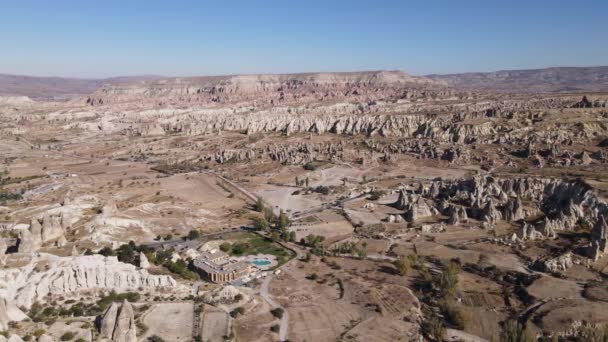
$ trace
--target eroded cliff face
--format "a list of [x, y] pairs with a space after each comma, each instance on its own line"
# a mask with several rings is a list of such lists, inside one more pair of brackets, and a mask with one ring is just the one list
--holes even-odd
[[397, 97], [411, 99], [423, 98], [433, 96], [447, 96], [453, 92], [442, 82], [422, 77], [415, 77], [399, 71], [377, 71], [373, 72], [290, 74], [276, 75], [249, 75], [227, 76], [180, 78], [141, 82], [127, 85], [115, 85], [103, 87], [87, 98], [86, 102], [91, 105], [100, 105], [133, 101], [152, 101], [156, 103], [229, 103], [253, 101], [258, 104], [275, 105], [285, 103], [298, 103], [345, 99]]
[[[148, 290], [177, 286], [176, 282], [172, 277], [164, 275], [151, 275], [146, 270], [140, 269], [132, 265], [119, 262], [116, 257], [105, 257], [100, 255], [69, 257], [59, 257], [47, 255], [35, 259], [26, 266], [2, 270], [0, 272], [0, 293], [16, 305], [28, 308], [36, 301], [43, 300], [48, 296], [71, 294], [87, 290], [114, 290], [118, 292]], [[41, 265], [47, 265], [44, 270]]]

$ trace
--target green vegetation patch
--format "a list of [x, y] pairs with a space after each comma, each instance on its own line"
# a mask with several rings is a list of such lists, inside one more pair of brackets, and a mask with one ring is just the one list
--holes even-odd
[[236, 256], [241, 256], [263, 254], [274, 255], [277, 259], [279, 265], [281, 265], [290, 259], [294, 256], [293, 252], [281, 246], [270, 239], [253, 233], [244, 233], [239, 235], [239, 240], [231, 244], [229, 249], [227, 244], [223, 244], [222, 250]]

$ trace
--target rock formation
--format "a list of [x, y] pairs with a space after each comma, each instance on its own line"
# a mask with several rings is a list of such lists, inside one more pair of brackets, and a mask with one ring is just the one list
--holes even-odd
[[[39, 260], [35, 259], [28, 265], [18, 268], [0, 270], [0, 280], [7, 284], [6, 292], [16, 305], [29, 308], [33, 302], [44, 299], [48, 296], [61, 295], [94, 289], [113, 290], [120, 292], [136, 290], [148, 290], [166, 287], [174, 287], [178, 285], [172, 277], [164, 275], [150, 275], [146, 270], [140, 269], [133, 265], [119, 262], [116, 257], [105, 257], [98, 255], [71, 257], [57, 257], [48, 255]], [[39, 261], [48, 263], [48, 269], [44, 271], [36, 271], [36, 265]]]
[[542, 260], [535, 262], [535, 267], [543, 271], [556, 273], [564, 271], [571, 267], [574, 263], [572, 257], [572, 253], [569, 252], [554, 258], [550, 258]]
[[8, 339], [2, 335], [0, 335], [0, 342], [24, 342], [23, 339], [18, 336], [14, 334], [12, 334]]
[[459, 206], [450, 205], [448, 209], [448, 217], [449, 215], [448, 223], [451, 225], [456, 225], [463, 222], [466, 222], [468, 218], [466, 211], [463, 207]]
[[592, 229], [591, 234], [591, 246], [590, 257], [596, 261], [599, 257], [608, 252], [608, 225], [606, 221], [605, 216], [601, 216], [596, 223]]
[[62, 214], [58, 215], [53, 215], [47, 212], [40, 219], [36, 218], [32, 219], [28, 230], [20, 232], [18, 252], [23, 253], [29, 253], [34, 252], [46, 243], [53, 242], [58, 246], [62, 246], [66, 244], [65, 231], [67, 224]]
[[125, 300], [122, 304], [112, 303], [103, 315], [100, 325], [100, 335], [115, 342], [137, 342], [136, 331], [136, 327], [133, 308], [129, 302]]
[[140, 252], [139, 259], [139, 265], [141, 268], [146, 269], [150, 267], [150, 264], [148, 259], [146, 255], [142, 252]]
[[0, 237], [0, 266], [4, 265], [6, 261], [6, 257], [5, 255], [8, 248], [8, 246], [5, 240], [5, 239]]
[[419, 196], [406, 205], [404, 210], [405, 210], [404, 216], [408, 222], [412, 222], [417, 220], [421, 218], [432, 216], [433, 212], [423, 198]]
[[52, 336], [51, 336], [47, 334], [43, 334], [38, 338], [38, 342], [55, 342], [55, 341]]
[[9, 329], [9, 322], [13, 321], [17, 322], [26, 319], [27, 317], [20, 309], [11, 302], [10, 302], [4, 297], [0, 297], [0, 331], [5, 331]]

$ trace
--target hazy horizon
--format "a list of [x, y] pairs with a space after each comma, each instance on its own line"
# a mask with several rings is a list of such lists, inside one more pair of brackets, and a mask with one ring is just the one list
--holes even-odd
[[524, 69], [507, 69], [480, 71], [467, 71], [459, 73], [440, 73], [418, 74], [411, 73], [406, 70], [392, 69], [360, 70], [353, 70], [335, 71], [329, 70], [315, 71], [295, 72], [277, 73], [273, 72], [263, 73], [257, 73], [223, 74], [203, 74], [181, 75], [158, 75], [148, 74], [114, 75], [99, 77], [75, 77], [59, 75], [44, 75], [7, 73], [0, 71], [0, 75], [5, 76], [40, 78], [57, 78], [61, 79], [90, 80], [99, 80], [119, 78], [137, 78], [141, 77], [158, 78], [179, 78], [202, 77], [245, 75], [270, 75], [293, 74], [324, 73], [348, 73], [367, 72], [390, 71], [399, 71], [404, 72], [413, 76], [422, 76], [445, 75], [456, 74], [479, 73], [507, 72], [510, 71], [520, 71], [541, 70], [559, 68], [601, 68], [608, 67], [608, 62], [607, 65], [579, 65], [581, 66], [567, 65], [552, 66]]

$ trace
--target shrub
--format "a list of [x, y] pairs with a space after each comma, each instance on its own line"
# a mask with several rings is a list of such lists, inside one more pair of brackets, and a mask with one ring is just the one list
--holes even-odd
[[243, 315], [245, 313], [245, 309], [243, 307], [239, 307], [237, 308], [236, 308], [230, 312], [230, 316], [234, 318], [235, 318], [240, 315]]
[[75, 336], [75, 333], [73, 332], [65, 332], [60, 338], [61, 341], [68, 341], [72, 340]]
[[309, 162], [304, 165], [304, 169], [310, 171], [314, 171], [318, 168], [311, 162]]
[[537, 339], [533, 332], [525, 325], [523, 325], [516, 321], [510, 320], [504, 324], [503, 329], [501, 336], [501, 342], [535, 342]]
[[151, 342], [165, 342], [165, 340], [159, 336], [157, 335], [153, 335], [149, 337], [148, 336], [148, 341]]
[[314, 192], [323, 194], [324, 195], [328, 195], [330, 193], [330, 189], [329, 187], [320, 185], [312, 189]]
[[232, 247], [230, 243], [226, 242], [225, 242], [220, 245], [220, 250], [224, 252], [229, 253]]
[[312, 280], [317, 280], [318, 278], [318, 277], [317, 273], [313, 273], [309, 275], [308, 274], [307, 279]]
[[374, 201], [379, 199], [386, 194], [386, 192], [381, 190], [375, 190], [371, 192], [370, 193], [369, 200], [370, 200]]
[[284, 310], [282, 308], [278, 308], [278, 307], [271, 310], [272, 315], [279, 319], [281, 319], [284, 313]]
[[261, 231], [266, 230], [268, 229], [269, 225], [268, 221], [264, 218], [258, 217], [257, 216], [252, 219], [252, 223], [255, 230]]
[[411, 267], [411, 263], [409, 258], [404, 257], [400, 257], [400, 258], [394, 261], [393, 264], [394, 265], [396, 269], [398, 274], [402, 276], [406, 275], [409, 271]]
[[38, 338], [46, 333], [46, 330], [42, 329], [38, 329], [34, 331], [33, 335], [37, 338]]
[[440, 275], [434, 279], [434, 283], [437, 288], [441, 291], [443, 295], [448, 296], [453, 295], [456, 289], [458, 281], [458, 273], [460, 272], [460, 268], [458, 264], [454, 262], [450, 262], [442, 266], [442, 271]]
[[451, 301], [445, 301], [440, 304], [440, 309], [442, 313], [446, 318], [448, 322], [458, 329], [463, 331], [470, 323], [470, 316], [460, 307], [455, 303]]
[[263, 200], [259, 197], [258, 197], [254, 206], [254, 209], [259, 212], [263, 212], [265, 207]]
[[436, 341], [442, 341], [445, 333], [445, 328], [442, 321], [438, 318], [436, 317], [432, 317], [426, 322], [424, 326], [426, 331], [428, 335], [432, 336]]
[[273, 332], [278, 333], [280, 330], [280, 326], [278, 324], [274, 324], [276, 325], [271, 326], [270, 330]]
[[200, 238], [201, 234], [200, 231], [196, 230], [191, 230], [187, 236], [187, 239], [191, 240], [195, 240]]

